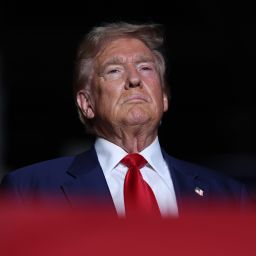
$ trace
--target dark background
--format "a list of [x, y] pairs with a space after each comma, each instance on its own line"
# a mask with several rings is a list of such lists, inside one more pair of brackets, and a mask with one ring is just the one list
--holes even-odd
[[73, 66], [77, 47], [83, 35], [93, 26], [105, 22], [124, 20], [130, 22], [155, 22], [164, 24], [166, 31], [168, 64], [170, 68], [168, 75], [172, 96], [169, 113], [165, 115], [160, 131], [160, 140], [167, 151], [177, 157], [213, 168], [243, 181], [253, 189], [256, 185], [256, 129], [255, 52], [256, 39], [255, 32], [255, 10], [254, 1], [245, 0], [236, 2], [207, 0], [145, 1], [74, 1], [65, 2], [49, 1], [9, 1], [1, 4], [2, 37], [1, 44], [1, 69], [2, 77], [0, 95], [2, 112], [1, 129], [2, 170], [1, 175], [16, 168], [36, 162], [65, 155], [78, 153], [86, 149], [91, 142], [78, 119], [72, 95], [72, 86]]

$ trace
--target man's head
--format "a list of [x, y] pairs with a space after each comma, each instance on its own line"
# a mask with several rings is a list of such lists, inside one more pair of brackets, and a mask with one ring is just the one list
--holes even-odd
[[100, 27], [96, 27], [87, 34], [80, 46], [78, 52], [76, 68], [76, 80], [74, 86], [74, 90], [77, 102], [80, 118], [88, 130], [99, 135], [104, 134], [106, 129], [112, 129], [120, 126], [137, 126], [149, 123], [156, 127], [161, 119], [162, 115], [168, 108], [167, 87], [165, 77], [165, 61], [161, 51], [163, 44], [163, 38], [160, 26], [156, 24], [151, 24], [137, 25], [125, 23], [110, 23]]

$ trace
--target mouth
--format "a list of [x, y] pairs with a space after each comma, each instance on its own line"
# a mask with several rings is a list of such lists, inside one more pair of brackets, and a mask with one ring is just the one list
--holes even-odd
[[125, 97], [123, 101], [123, 103], [137, 103], [148, 102], [148, 97], [147, 97], [143, 95], [140, 95], [136, 94], [138, 95], [133, 95]]

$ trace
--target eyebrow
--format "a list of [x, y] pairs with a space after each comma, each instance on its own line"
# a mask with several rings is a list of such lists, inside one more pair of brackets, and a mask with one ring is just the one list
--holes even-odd
[[[113, 56], [104, 63], [103, 64], [101, 68], [101, 70], [104, 70], [107, 66], [112, 65], [116, 65], [125, 64], [125, 62], [123, 58], [119, 56]], [[152, 57], [144, 55], [137, 55], [139, 56], [135, 56], [135, 58], [133, 59], [135, 59], [134, 63], [137, 64], [143, 62], [149, 62], [154, 63], [154, 59]]]

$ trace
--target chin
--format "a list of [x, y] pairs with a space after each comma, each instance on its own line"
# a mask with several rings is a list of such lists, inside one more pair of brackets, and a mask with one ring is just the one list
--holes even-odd
[[125, 125], [130, 126], [137, 126], [141, 125], [150, 124], [152, 120], [151, 118], [147, 117], [143, 116], [145, 117], [138, 116], [136, 117], [130, 118], [126, 117], [124, 121]]

